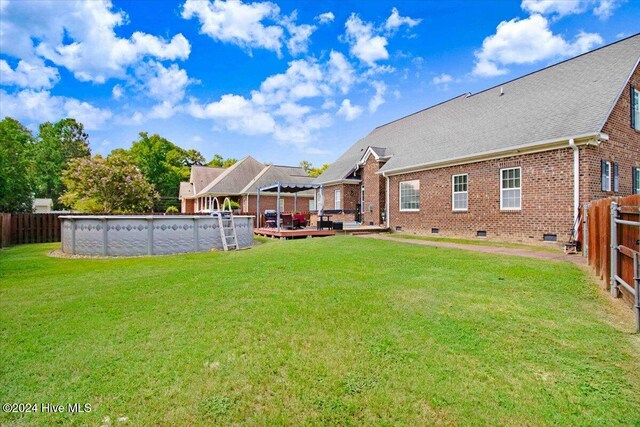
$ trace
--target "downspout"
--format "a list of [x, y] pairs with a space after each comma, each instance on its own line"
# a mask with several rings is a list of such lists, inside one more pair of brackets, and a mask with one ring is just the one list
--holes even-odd
[[386, 212], [386, 223], [387, 228], [390, 228], [390, 207], [389, 202], [390, 198], [389, 193], [390, 195], [389, 188], [389, 178], [390, 177], [386, 176], [386, 198], [385, 202], [386, 204], [385, 208]]
[[[572, 137], [569, 141], [569, 145], [573, 151], [573, 164], [574, 186], [573, 184], [574, 192], [574, 208], [573, 223], [575, 224], [579, 214], [579, 200], [580, 202], [579, 183], [580, 178], [579, 175], [579, 149], [576, 145]], [[577, 235], [577, 229], [572, 230], [574, 237]]]

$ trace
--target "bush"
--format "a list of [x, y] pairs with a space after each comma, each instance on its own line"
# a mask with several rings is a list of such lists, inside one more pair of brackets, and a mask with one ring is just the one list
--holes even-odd
[[173, 206], [168, 206], [165, 212], [166, 213], [179, 213], [179, 211], [177, 207]]

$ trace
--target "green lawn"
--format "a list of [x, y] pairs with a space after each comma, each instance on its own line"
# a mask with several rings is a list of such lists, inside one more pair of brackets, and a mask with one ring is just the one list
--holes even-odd
[[108, 425], [150, 426], [215, 425], [591, 425], [640, 425], [640, 338], [630, 333], [631, 318], [620, 317], [582, 271], [572, 265], [350, 237], [271, 242], [241, 252], [121, 259], [58, 259], [45, 256], [57, 244], [27, 245], [0, 251], [0, 402], [90, 403], [93, 411], [83, 414], [0, 414], [1, 425]]

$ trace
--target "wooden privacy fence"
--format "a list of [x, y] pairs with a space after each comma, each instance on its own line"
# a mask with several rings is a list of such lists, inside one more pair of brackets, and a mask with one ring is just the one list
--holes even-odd
[[35, 243], [56, 242], [60, 241], [60, 222], [58, 218], [61, 214], [42, 214], [22, 213], [0, 214], [1, 220], [0, 228], [1, 234], [0, 243], [0, 247], [4, 247], [16, 244]]
[[602, 279], [605, 287], [610, 290], [613, 297], [621, 297], [633, 305], [636, 317], [636, 324], [640, 333], [640, 198], [640, 194], [626, 197], [616, 197], [598, 200], [587, 204], [583, 209], [583, 255], [588, 257], [589, 265], [593, 266], [597, 275]]

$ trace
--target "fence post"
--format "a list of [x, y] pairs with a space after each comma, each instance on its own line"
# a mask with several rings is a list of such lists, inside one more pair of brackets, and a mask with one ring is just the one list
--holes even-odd
[[633, 260], [634, 262], [634, 277], [635, 299], [635, 305], [634, 309], [636, 322], [636, 332], [640, 334], [640, 253], [636, 252]]
[[611, 296], [615, 298], [619, 298], [618, 286], [616, 281], [618, 258], [618, 252], [617, 224], [616, 222], [618, 210], [618, 205], [615, 201], [611, 201], [611, 220], [610, 227], [611, 233], [610, 270], [610, 288]]

